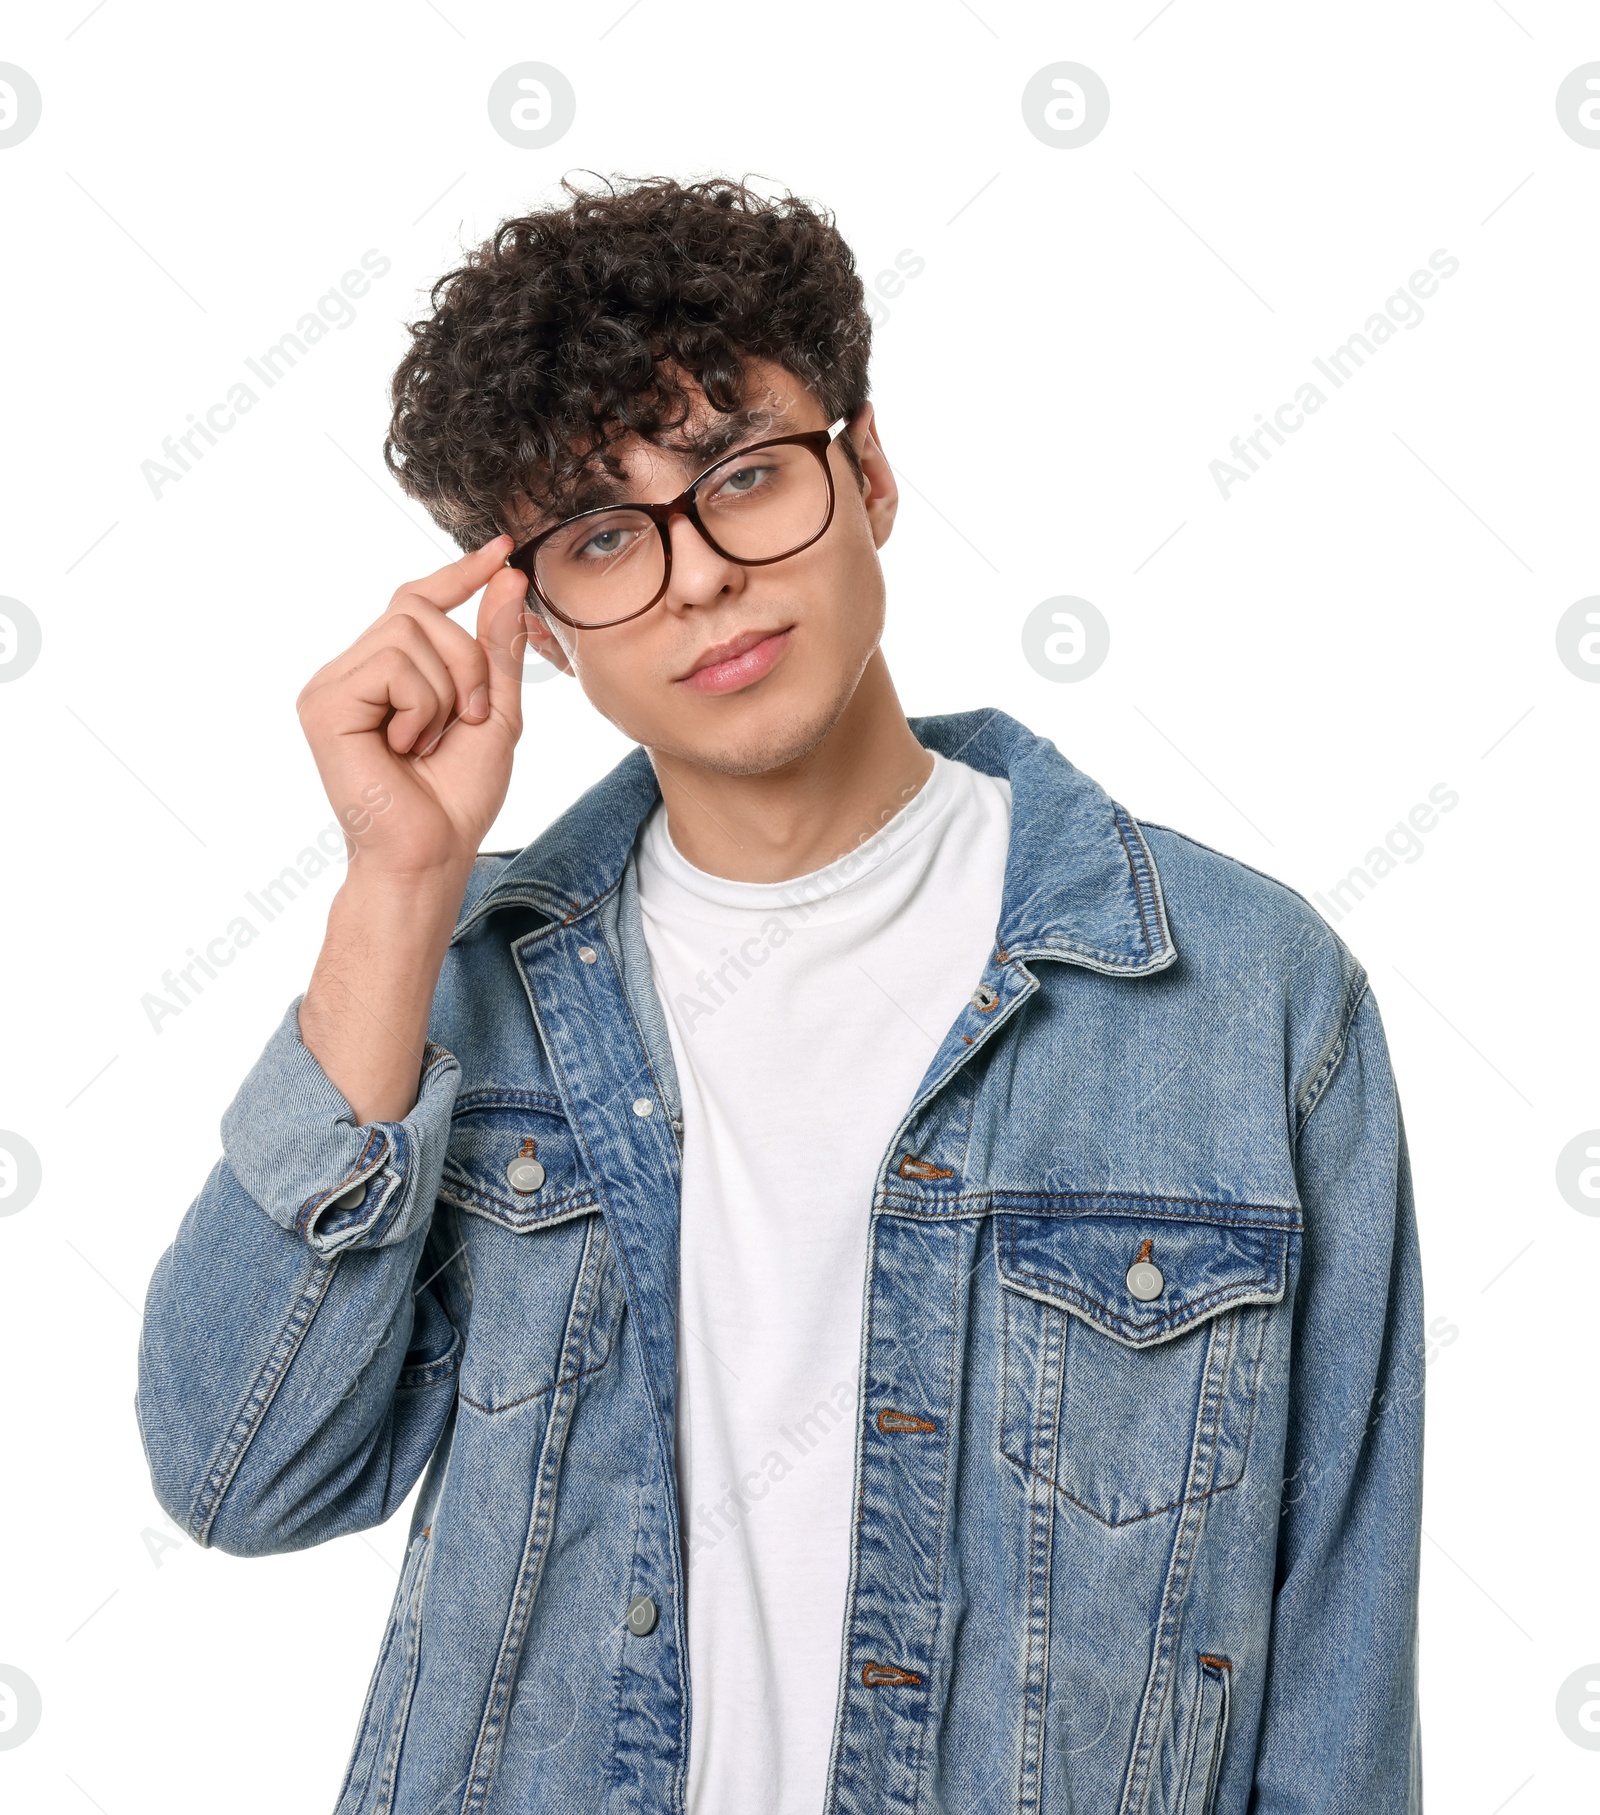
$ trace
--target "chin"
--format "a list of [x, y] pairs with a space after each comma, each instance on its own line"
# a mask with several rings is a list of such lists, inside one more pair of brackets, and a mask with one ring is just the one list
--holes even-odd
[[681, 740], [663, 740], [654, 746], [715, 773], [746, 776], [773, 772], [803, 760], [830, 734], [848, 705], [858, 677], [847, 677], [828, 696], [800, 701], [777, 699], [761, 700], [759, 683], [752, 691], [748, 706], [727, 725], [685, 727]]

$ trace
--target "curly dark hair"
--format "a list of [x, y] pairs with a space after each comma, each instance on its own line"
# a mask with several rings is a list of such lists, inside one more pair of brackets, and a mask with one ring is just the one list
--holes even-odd
[[[871, 324], [852, 252], [827, 213], [790, 194], [769, 201], [741, 182], [718, 178], [689, 183], [654, 177], [607, 180], [603, 191], [587, 192], [563, 178], [571, 202], [507, 220], [430, 290], [431, 316], [407, 325], [412, 341], [392, 380], [393, 413], [383, 452], [389, 470], [464, 550], [516, 529], [511, 504], [566, 514], [595, 467], [623, 476], [610, 445], [632, 434], [654, 441], [682, 425], [691, 403], [680, 377], [690, 375], [712, 408], [741, 427], [760, 418], [746, 403], [743, 354], [774, 359], [816, 394], [829, 421], [854, 413], [867, 398]], [[842, 437], [848, 458], [860, 478], [856, 450]]]

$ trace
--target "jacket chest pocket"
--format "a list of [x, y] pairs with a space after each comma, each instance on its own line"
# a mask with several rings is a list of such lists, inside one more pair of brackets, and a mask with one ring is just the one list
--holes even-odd
[[1124, 1525], [1234, 1486], [1244, 1475], [1257, 1402], [1267, 1321], [1285, 1292], [1289, 1228], [1298, 1224], [1298, 1211], [1265, 1212], [1283, 1219], [1281, 1227], [1175, 1215], [1172, 1201], [1128, 1199], [1114, 1209], [995, 1216], [1002, 1324], [1001, 1452], [1014, 1467], [1046, 1480], [1074, 1505], [1108, 1525]]
[[575, 1138], [555, 1098], [527, 1092], [486, 1089], [458, 1099], [439, 1189], [440, 1202], [455, 1209], [452, 1263], [461, 1269], [469, 1303], [468, 1326], [458, 1388], [462, 1402], [481, 1412], [498, 1414], [545, 1406], [555, 1389], [605, 1365], [624, 1310], [623, 1293], [597, 1200], [583, 1173]]

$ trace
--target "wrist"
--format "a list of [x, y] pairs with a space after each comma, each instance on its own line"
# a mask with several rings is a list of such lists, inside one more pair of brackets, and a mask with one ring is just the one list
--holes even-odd
[[415, 944], [419, 936], [435, 931], [442, 922], [452, 931], [463, 900], [474, 859], [470, 857], [422, 870], [399, 873], [352, 861], [330, 908], [330, 921], [361, 919], [391, 929], [408, 944]]

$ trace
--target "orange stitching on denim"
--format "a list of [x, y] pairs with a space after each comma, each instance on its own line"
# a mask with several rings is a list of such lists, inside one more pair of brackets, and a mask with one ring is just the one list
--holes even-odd
[[1146, 1237], [1141, 1244], [1135, 1258], [1136, 1263], [1148, 1261], [1152, 1250], [1152, 1238]]
[[889, 1686], [904, 1685], [919, 1686], [923, 1679], [918, 1674], [895, 1666], [869, 1663], [862, 1668], [862, 1681], [867, 1686]]
[[1204, 1665], [1213, 1666], [1231, 1672], [1232, 1664], [1228, 1659], [1210, 1654], [1199, 1654], [1199, 1662]]
[[525, 1137], [518, 1154], [518, 1158], [530, 1158], [536, 1155], [537, 1149], [535, 1140], [531, 1137]]
[[942, 1168], [908, 1154], [902, 1156], [897, 1171], [901, 1178], [928, 1180], [953, 1177], [952, 1169]]
[[886, 1434], [899, 1432], [920, 1433], [934, 1433], [937, 1428], [935, 1423], [909, 1414], [886, 1408], [878, 1413], [876, 1423], [878, 1430]]

